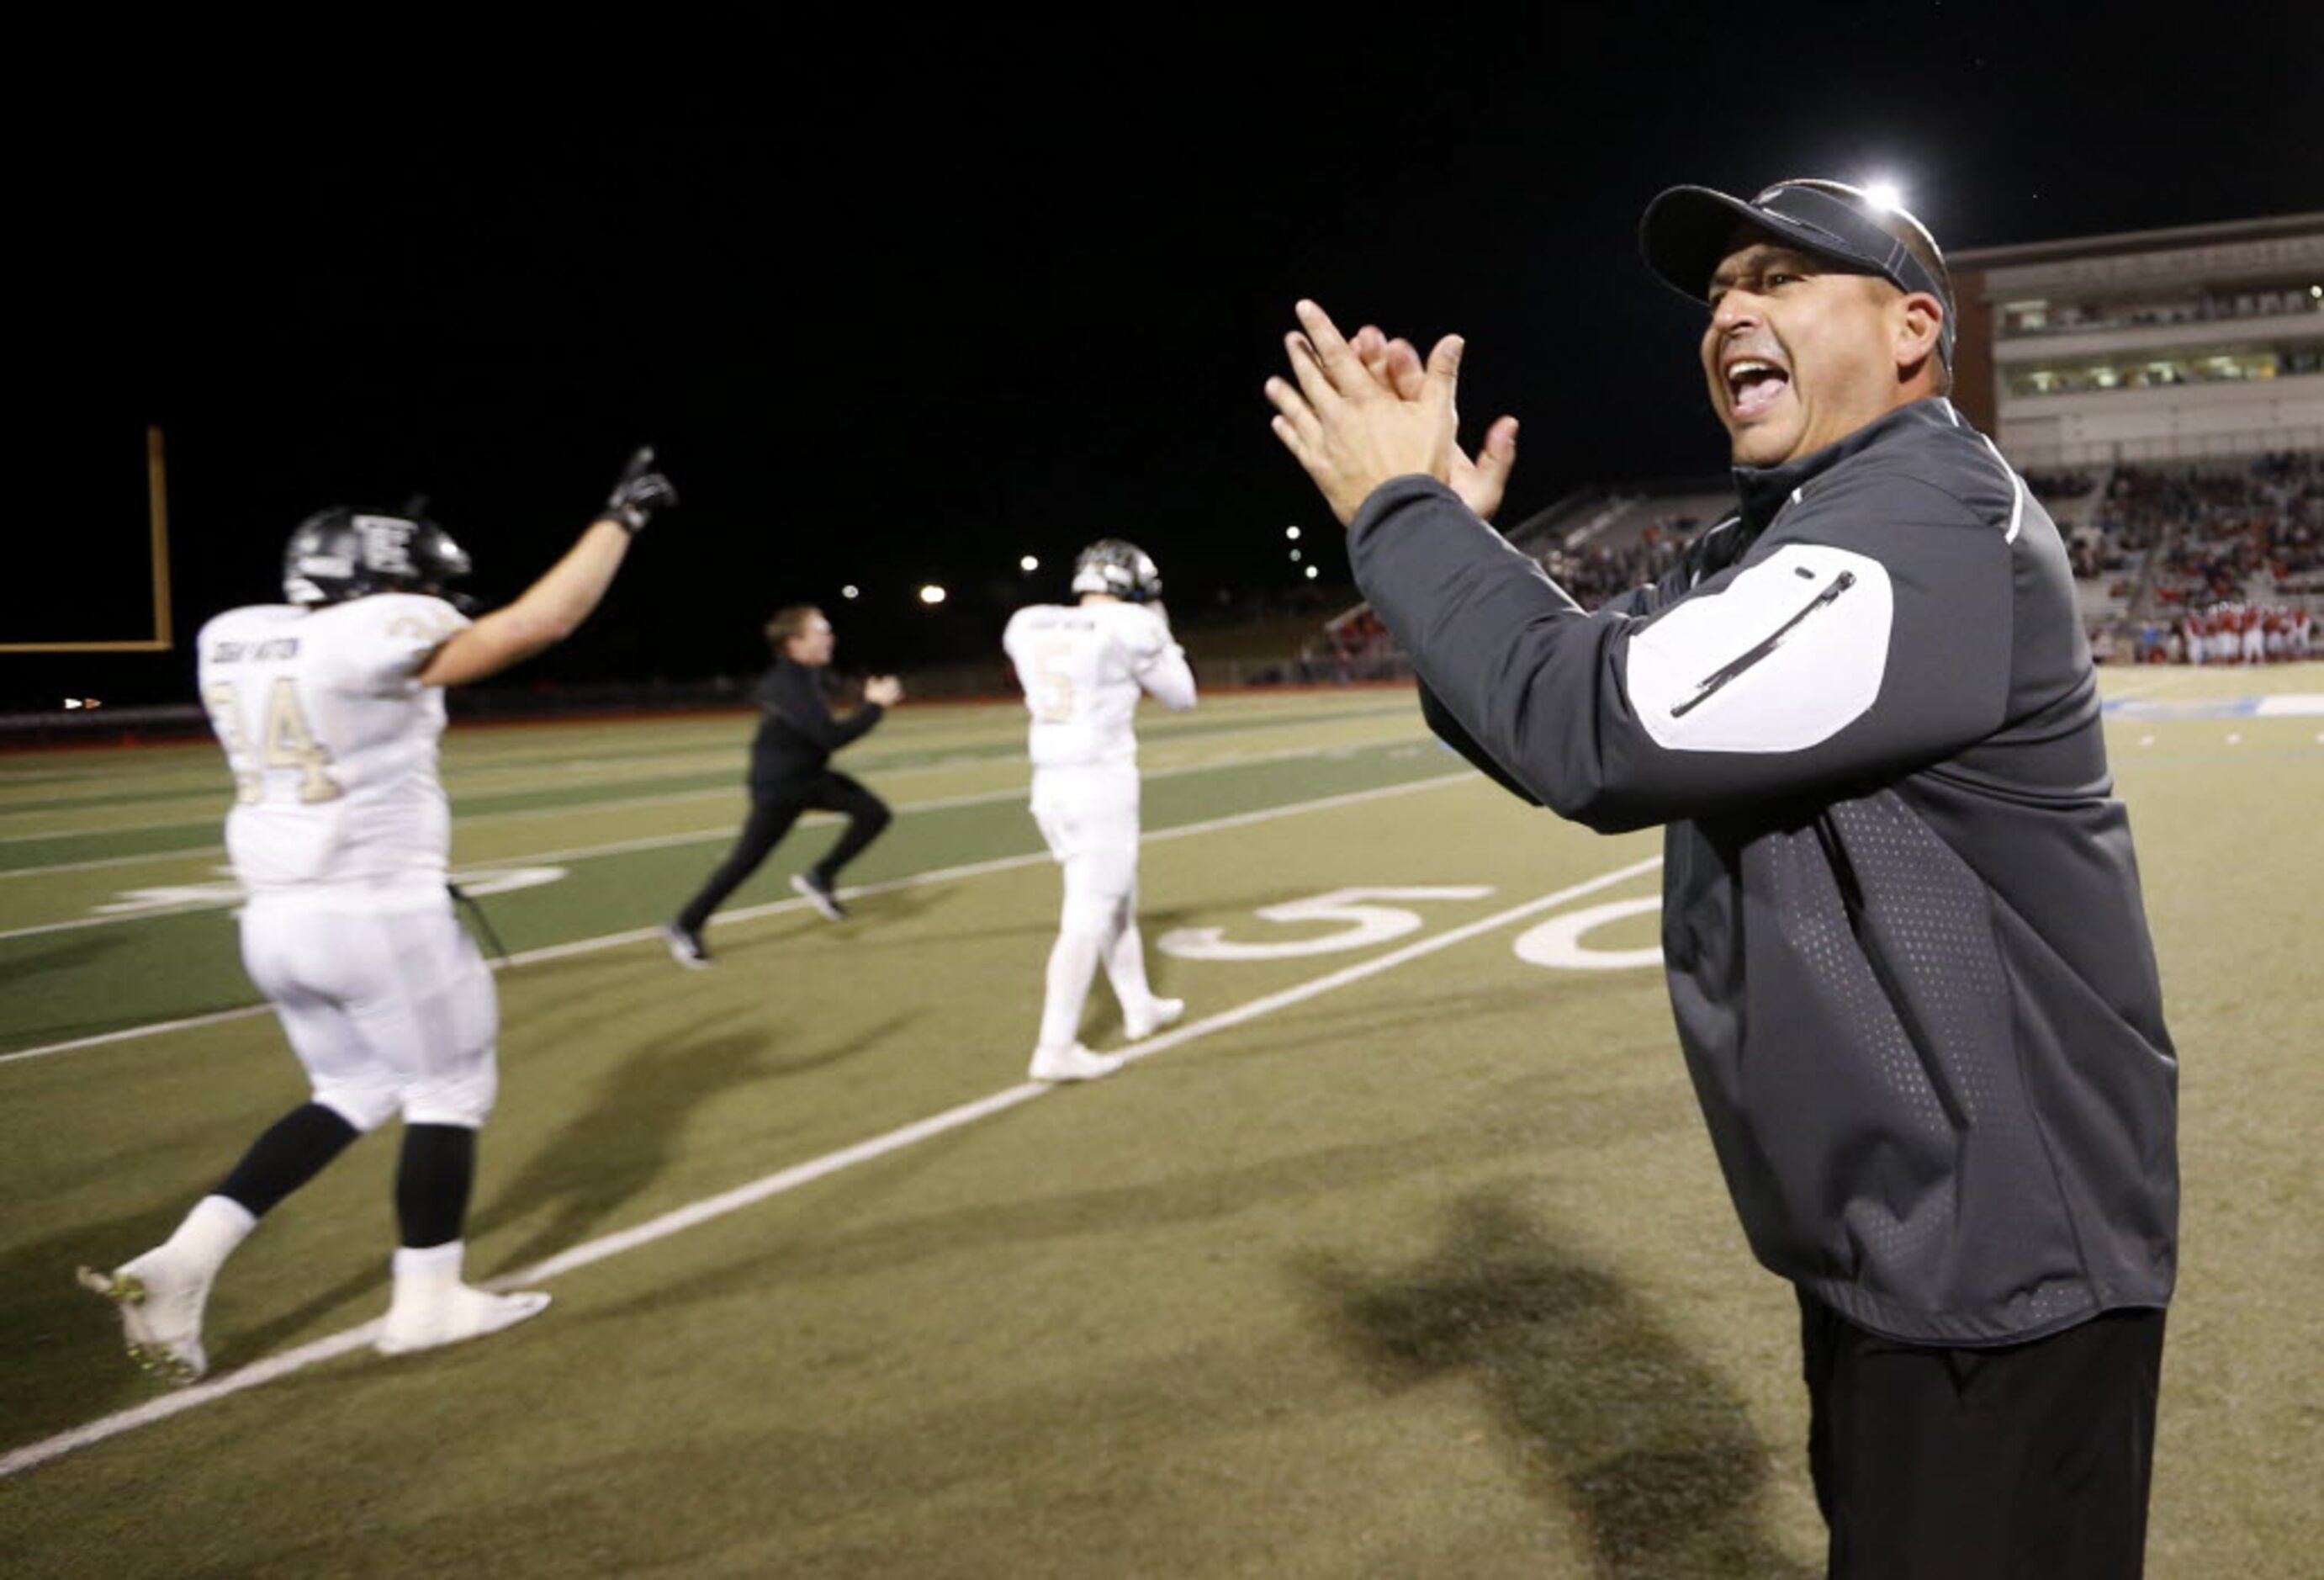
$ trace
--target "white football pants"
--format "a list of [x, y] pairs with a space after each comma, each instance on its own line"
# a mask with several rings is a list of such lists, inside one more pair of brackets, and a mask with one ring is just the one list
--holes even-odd
[[1035, 770], [1031, 811], [1065, 878], [1059, 934], [1047, 962], [1039, 1046], [1062, 1047], [1076, 1042], [1087, 995], [1101, 962], [1125, 1016], [1143, 1015], [1152, 1003], [1135, 916], [1139, 832], [1139, 783], [1134, 767]]
[[341, 887], [309, 894], [256, 896], [241, 913], [241, 951], [250, 978], [270, 1000], [311, 1083], [314, 1101], [336, 1111], [360, 1131], [372, 1130], [400, 1111], [408, 1123], [481, 1127], [496, 1099], [497, 1001], [490, 972], [441, 889], [372, 890]]

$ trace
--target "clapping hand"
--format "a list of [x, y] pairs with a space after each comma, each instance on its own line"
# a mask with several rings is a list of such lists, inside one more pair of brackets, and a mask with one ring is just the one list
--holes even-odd
[[899, 679], [893, 676], [874, 676], [865, 681], [862, 696], [866, 703], [882, 707], [892, 707], [902, 699], [903, 690]]
[[1347, 524], [1374, 489], [1395, 476], [1426, 474], [1446, 483], [1481, 517], [1498, 510], [1514, 459], [1517, 422], [1506, 416], [1492, 424], [1475, 458], [1458, 448], [1455, 400], [1462, 341], [1455, 335], [1440, 339], [1424, 363], [1412, 344], [1367, 326], [1350, 342], [1316, 304], [1303, 300], [1295, 309], [1302, 328], [1285, 338], [1296, 383], [1278, 377], [1268, 379], [1265, 393], [1277, 410], [1270, 427], [1318, 485], [1333, 513]]

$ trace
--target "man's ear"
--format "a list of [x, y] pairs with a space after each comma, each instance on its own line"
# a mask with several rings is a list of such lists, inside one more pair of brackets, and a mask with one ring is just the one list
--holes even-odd
[[1899, 372], [1909, 374], [1938, 356], [1944, 310], [1937, 298], [1926, 292], [1904, 293], [1896, 300], [1895, 353]]

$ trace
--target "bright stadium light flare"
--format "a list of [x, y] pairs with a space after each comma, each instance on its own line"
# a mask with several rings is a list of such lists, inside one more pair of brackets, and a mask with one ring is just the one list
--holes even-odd
[[944, 603], [947, 596], [945, 588], [937, 584], [926, 584], [918, 589], [918, 596], [923, 604], [933, 606]]
[[1306, 567], [1305, 574], [1307, 579], [1315, 579], [1318, 575], [1318, 568], [1311, 565]]
[[1019, 563], [1021, 571], [1030, 573], [1038, 569], [1039, 564], [1038, 557], [1028, 554], [1021, 557]]
[[1862, 189], [1868, 199], [1876, 207], [1883, 210], [1897, 210], [1904, 208], [1904, 196], [1901, 185], [1894, 180], [1883, 177], [1867, 180]]
[[851, 584], [842, 587], [841, 595], [844, 599], [855, 600], [860, 595], [860, 590], [857, 586]]
[[1290, 541], [1297, 541], [1301, 535], [1301, 529], [1296, 525], [1290, 525], [1286, 528], [1286, 538]]

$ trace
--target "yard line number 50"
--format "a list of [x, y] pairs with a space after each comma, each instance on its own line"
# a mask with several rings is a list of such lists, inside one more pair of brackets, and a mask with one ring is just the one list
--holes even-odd
[[[1481, 899], [1495, 892], [1490, 884], [1414, 887], [1351, 887], [1256, 909], [1254, 914], [1262, 920], [1283, 925], [1333, 923], [1335, 929], [1304, 938], [1248, 942], [1229, 938], [1221, 927], [1173, 929], [1158, 938], [1157, 947], [1171, 956], [1193, 960], [1248, 961], [1289, 958], [1361, 949], [1413, 933], [1425, 926], [1421, 916], [1410, 909], [1380, 901], [1447, 901]], [[1606, 923], [1659, 910], [1659, 898], [1649, 897], [1608, 902], [1555, 915], [1526, 930], [1512, 942], [1512, 953], [1528, 964], [1565, 969], [1613, 970], [1661, 965], [1659, 947], [1612, 950], [1593, 948], [1582, 941], [1589, 933]]]
[[294, 679], [287, 676], [275, 678], [270, 685], [257, 748], [254, 752], [245, 733], [237, 682], [217, 681], [204, 688], [203, 698], [235, 776], [239, 803], [254, 805], [263, 799], [265, 770], [285, 768], [300, 771], [298, 799], [304, 803], [325, 802], [341, 796], [343, 789], [326, 772], [331, 754], [317, 739], [305, 716]]

